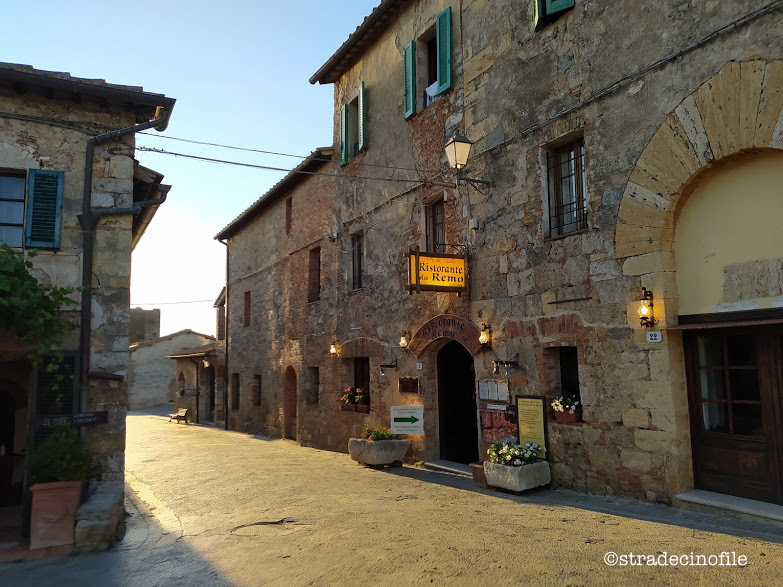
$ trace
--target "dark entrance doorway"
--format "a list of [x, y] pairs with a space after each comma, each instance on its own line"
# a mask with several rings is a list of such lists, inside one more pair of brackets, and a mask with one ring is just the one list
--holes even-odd
[[215, 416], [215, 406], [216, 384], [215, 369], [211, 364], [207, 371], [208, 385], [207, 404], [206, 415], [205, 419], [209, 421], [213, 421]]
[[783, 327], [768, 327], [715, 329], [686, 333], [685, 340], [695, 484], [696, 488], [779, 504], [783, 504], [783, 489], [781, 463], [783, 450]]
[[475, 394], [475, 373], [472, 354], [457, 341], [451, 341], [440, 350], [437, 357], [439, 415], [440, 423], [440, 458], [466, 464], [478, 461], [478, 441], [477, 406]]
[[8, 392], [0, 390], [0, 506], [9, 505], [12, 500], [12, 490], [13, 464], [16, 406], [15, 398]]
[[297, 378], [296, 373], [293, 367], [289, 366], [286, 370], [284, 375], [283, 390], [284, 426], [284, 437], [289, 439], [296, 440], [297, 436], [296, 426], [297, 422]]

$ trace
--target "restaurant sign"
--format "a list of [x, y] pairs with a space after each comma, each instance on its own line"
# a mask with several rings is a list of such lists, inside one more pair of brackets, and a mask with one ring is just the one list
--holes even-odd
[[466, 257], [460, 255], [424, 253], [411, 249], [409, 260], [409, 292], [418, 291], [455, 291], [460, 292], [467, 289], [467, 266]]

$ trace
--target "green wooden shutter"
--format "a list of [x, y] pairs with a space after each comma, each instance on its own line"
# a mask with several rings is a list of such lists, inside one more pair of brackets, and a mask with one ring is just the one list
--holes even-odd
[[404, 109], [404, 118], [410, 118], [415, 112], [416, 108], [415, 77], [416, 79], [415, 64], [415, 41], [411, 41], [403, 50], [403, 57]]
[[365, 147], [365, 88], [363, 80], [360, 85], [358, 97], [358, 115], [357, 119], [358, 123], [358, 145], [359, 151], [363, 151]]
[[437, 16], [436, 26], [437, 64], [437, 93], [439, 94], [447, 90], [451, 87], [451, 7], [449, 7]]
[[27, 210], [25, 226], [25, 246], [29, 247], [50, 248], [56, 249], [60, 247], [64, 177], [64, 173], [60, 171], [30, 169], [28, 173], [27, 190]]
[[533, 4], [533, 12], [534, 30], [536, 31], [540, 30], [545, 27], [546, 21], [545, 0], [532, 0]]
[[342, 165], [349, 161], [349, 151], [348, 120], [348, 105], [344, 104], [341, 108], [340, 113], [340, 161]]
[[559, 13], [567, 10], [573, 8], [575, 4], [575, 0], [546, 0], [546, 16], [553, 16]]

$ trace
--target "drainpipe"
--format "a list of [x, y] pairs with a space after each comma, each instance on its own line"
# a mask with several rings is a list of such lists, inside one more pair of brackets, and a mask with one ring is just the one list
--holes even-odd
[[229, 421], [228, 393], [228, 389], [231, 378], [229, 370], [229, 302], [229, 248], [226, 240], [215, 239], [226, 247], [226, 265], [225, 288], [225, 306], [226, 310], [225, 315], [224, 333], [225, 337], [225, 350], [224, 369], [225, 373], [223, 398], [224, 408], [224, 430], [229, 430], [228, 419]]
[[121, 376], [109, 374], [89, 372], [90, 364], [91, 307], [92, 297], [92, 276], [94, 253], [95, 229], [101, 216], [120, 214], [133, 214], [148, 206], [157, 206], [164, 202], [168, 190], [161, 189], [161, 199], [141, 201], [129, 208], [113, 208], [91, 209], [94, 145], [118, 140], [126, 136], [151, 128], [165, 130], [171, 114], [171, 108], [163, 108], [156, 111], [156, 118], [148, 122], [94, 136], [87, 141], [85, 160], [82, 214], [77, 217], [82, 225], [83, 241], [80, 341], [79, 390], [79, 408], [81, 412], [87, 412], [87, 403], [88, 377], [117, 380], [123, 380]]

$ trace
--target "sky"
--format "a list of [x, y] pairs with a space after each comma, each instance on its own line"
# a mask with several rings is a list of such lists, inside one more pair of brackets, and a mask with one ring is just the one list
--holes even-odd
[[[103, 79], [110, 83], [144, 87], [145, 91], [164, 94], [177, 100], [167, 131], [137, 134], [137, 146], [193, 155], [291, 169], [302, 159], [200, 145], [171, 138], [304, 156], [333, 142], [333, 85], [311, 85], [308, 81], [381, 0], [340, 0], [332, 2], [300, 0], [268, 1], [137, 0], [130, 2], [40, 0], [35, 3], [36, 18], [30, 18], [28, 2], [5, 3], [1, 12], [7, 25], [0, 36], [0, 61], [30, 65], [43, 70], [67, 72], [76, 77]], [[161, 336], [187, 328], [207, 334], [215, 334], [215, 312], [213, 304], [225, 282], [225, 247], [213, 237], [286, 174], [136, 150], [137, 161], [165, 176], [163, 183], [173, 185], [167, 200], [159, 209], [132, 257], [131, 307], [161, 308]]]

